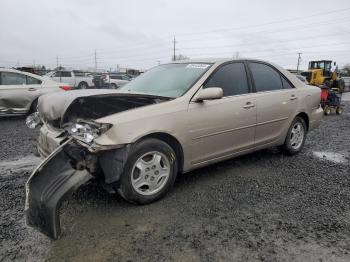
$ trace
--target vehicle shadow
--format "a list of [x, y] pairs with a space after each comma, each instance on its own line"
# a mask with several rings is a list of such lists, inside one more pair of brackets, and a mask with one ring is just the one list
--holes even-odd
[[[233, 167], [238, 168], [258, 162], [268, 161], [274, 158], [278, 158], [289, 157], [283, 155], [278, 149], [274, 148], [264, 149], [256, 152], [241, 156], [204, 167], [194, 170], [184, 174], [178, 174], [174, 186], [171, 190], [164, 198], [171, 198], [174, 194], [188, 190], [188, 188], [193, 188], [197, 183], [200, 188], [201, 184], [204, 184], [218, 177], [233, 175], [231, 171], [238, 171], [236, 170], [232, 170]], [[122, 207], [135, 206], [135, 205], [127, 202], [118, 194], [111, 194], [105, 191], [101, 185], [95, 181], [79, 188], [73, 195], [73, 201], [84, 206], [87, 199], [90, 205], [95, 206], [107, 205], [111, 208], [118, 207]]]

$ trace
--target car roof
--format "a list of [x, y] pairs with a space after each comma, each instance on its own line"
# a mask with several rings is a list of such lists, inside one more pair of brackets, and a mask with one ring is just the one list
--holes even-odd
[[170, 62], [173, 63], [222, 63], [234, 61], [240, 61], [244, 60], [249, 61], [257, 61], [266, 63], [270, 64], [274, 64], [272, 63], [264, 60], [258, 59], [249, 58], [245, 58], [241, 57], [243, 58], [211, 58], [193, 59], [184, 60], [174, 61]]
[[18, 73], [30, 76], [36, 78], [41, 79], [42, 81], [42, 76], [34, 74], [27, 72], [14, 69], [6, 68], [0, 68], [0, 72], [7, 72]]

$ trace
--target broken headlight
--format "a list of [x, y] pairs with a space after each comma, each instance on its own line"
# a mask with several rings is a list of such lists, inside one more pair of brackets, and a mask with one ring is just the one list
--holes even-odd
[[87, 144], [91, 144], [95, 138], [99, 136], [104, 133], [112, 127], [112, 125], [107, 123], [99, 123], [91, 121], [79, 121], [75, 123], [66, 127], [66, 129], [70, 135], [74, 138]]
[[37, 127], [38, 126], [42, 125], [42, 122], [40, 117], [39, 112], [35, 112], [31, 114], [26, 118], [26, 124], [28, 128], [33, 129]]

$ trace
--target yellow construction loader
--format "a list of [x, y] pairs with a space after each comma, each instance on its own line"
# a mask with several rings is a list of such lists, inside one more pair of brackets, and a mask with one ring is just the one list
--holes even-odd
[[326, 86], [330, 88], [336, 88], [340, 91], [338, 92], [343, 92], [345, 85], [344, 81], [339, 76], [337, 72], [337, 70], [332, 70], [332, 62], [335, 68], [337, 62], [333, 62], [330, 60], [321, 60], [319, 61], [311, 61], [309, 62], [309, 66], [307, 71], [300, 73], [306, 78], [310, 85], [321, 86]]

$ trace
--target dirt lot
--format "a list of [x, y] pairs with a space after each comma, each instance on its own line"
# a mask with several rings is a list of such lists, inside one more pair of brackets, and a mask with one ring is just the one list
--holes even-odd
[[289, 157], [282, 155], [276, 149], [265, 150], [198, 170], [179, 177], [172, 192], [163, 200], [147, 206], [134, 206], [124, 202], [120, 197], [106, 194], [99, 186], [92, 184], [80, 188], [69, 201], [65, 202], [62, 211], [63, 236], [57, 241], [51, 241], [37, 232], [25, 226], [23, 217], [24, 197], [24, 184], [33, 168], [39, 161], [32, 153], [31, 144], [37, 133], [25, 128], [23, 118], [14, 118], [0, 121], [0, 229], [0, 261], [20, 260], [35, 261], [45, 260], [54, 261], [74, 260], [79, 261], [210, 261], [218, 260], [245, 261], [350, 261], [350, 101], [343, 116], [332, 115], [324, 118], [321, 126], [318, 130], [310, 132], [303, 152], [297, 156]]

